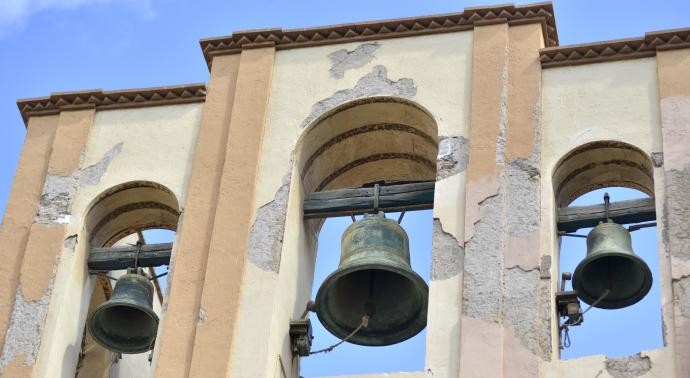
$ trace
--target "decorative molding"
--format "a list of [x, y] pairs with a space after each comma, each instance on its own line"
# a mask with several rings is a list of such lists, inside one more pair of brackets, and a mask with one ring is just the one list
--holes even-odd
[[656, 51], [673, 49], [690, 48], [690, 28], [685, 28], [645, 33], [644, 37], [617, 40], [558, 47], [548, 47], [540, 50], [540, 57], [542, 68], [576, 65], [648, 57], [656, 55]]
[[111, 91], [93, 90], [54, 93], [47, 97], [23, 99], [18, 100], [17, 104], [26, 125], [30, 116], [58, 114], [61, 110], [94, 108], [98, 110], [103, 109], [146, 107], [152, 106], [199, 102], [205, 101], [206, 89], [205, 84], [199, 83], [185, 85]]
[[541, 23], [546, 46], [558, 46], [558, 38], [552, 3], [547, 2], [520, 6], [510, 4], [494, 6], [466, 8], [463, 12], [457, 13], [410, 18], [347, 24], [304, 29], [283, 30], [279, 29], [267, 29], [236, 32], [229, 36], [201, 39], [200, 44], [207, 63], [210, 68], [213, 56], [238, 53], [243, 49], [273, 46], [277, 49], [287, 49], [359, 41], [405, 37], [419, 35], [453, 32], [472, 29], [476, 25], [506, 22], [513, 24], [520, 24], [536, 22]]

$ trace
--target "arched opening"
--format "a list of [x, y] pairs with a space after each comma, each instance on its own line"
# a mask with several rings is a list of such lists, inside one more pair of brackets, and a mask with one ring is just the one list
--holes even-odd
[[576, 148], [564, 156], [557, 165], [553, 176], [554, 190], [557, 206], [562, 207], [566, 206], [582, 195], [593, 190], [605, 187], [624, 187], [638, 190], [652, 197], [654, 190], [653, 172], [651, 160], [643, 151], [636, 147], [626, 143], [614, 141], [596, 141]]
[[388, 182], [431, 181], [436, 179], [436, 158], [438, 151], [437, 127], [433, 118], [425, 109], [409, 101], [396, 98], [379, 97], [355, 101], [337, 108], [315, 121], [303, 135], [299, 148], [298, 165], [304, 187], [306, 193], [343, 188], [360, 187], [367, 183], [382, 181]]
[[[632, 355], [641, 351], [663, 347], [659, 267], [659, 258], [656, 223], [633, 213], [624, 221], [617, 222], [629, 232], [634, 253], [649, 267], [653, 278], [649, 292], [640, 300], [633, 304], [613, 309], [600, 308], [596, 304], [580, 302], [584, 320], [580, 325], [564, 328], [560, 331], [561, 357], [567, 359], [599, 354], [614, 357]], [[589, 206], [604, 204], [604, 196], [607, 192], [612, 203], [625, 203], [620, 201], [645, 200], [653, 202], [653, 175], [651, 159], [644, 152], [632, 145], [611, 141], [600, 141], [584, 145], [573, 150], [562, 159], [554, 171], [554, 192], [559, 209], [567, 208], [571, 211]], [[577, 269], [590, 251], [597, 250], [599, 242], [592, 242], [589, 247], [586, 238], [592, 230], [593, 224], [578, 229], [560, 232], [559, 277], [565, 272], [577, 273]], [[599, 278], [585, 273], [576, 278], [593, 280]], [[572, 281], [565, 281], [565, 291], [573, 290]], [[624, 258], [613, 268], [620, 267], [631, 259]], [[607, 274], [615, 274], [609, 269]]]
[[[435, 181], [438, 146], [437, 126], [429, 112], [412, 102], [396, 98], [379, 97], [360, 100], [346, 104], [321, 117], [306, 130], [299, 144], [296, 165], [299, 172], [304, 193], [366, 187], [378, 183], [382, 185], [423, 181]], [[422, 331], [406, 341], [383, 347], [369, 347], [345, 343], [332, 353], [315, 355], [301, 360], [300, 376], [315, 376], [423, 370], [426, 332]], [[354, 221], [348, 216], [307, 221], [307, 228], [314, 231], [316, 258], [311, 298], [315, 297], [324, 279], [338, 268], [341, 251], [341, 238], [345, 230]], [[405, 213], [401, 225], [409, 237], [411, 268], [428, 283], [430, 266], [432, 215], [431, 209]], [[341, 341], [326, 330], [313, 313], [311, 317], [315, 337], [313, 351]], [[397, 220], [400, 213], [387, 213], [386, 218]]]
[[103, 247], [110, 246], [125, 237], [147, 229], [165, 229], [175, 231], [180, 213], [178, 201], [173, 193], [167, 188], [157, 183], [144, 181], [136, 181], [119, 185], [104, 192], [93, 201], [86, 215], [86, 228], [91, 246]]
[[[141, 244], [172, 243], [174, 239], [179, 216], [179, 206], [176, 198], [170, 190], [161, 185], [152, 182], [138, 181], [116, 186], [99, 195], [92, 203], [87, 213], [85, 221], [85, 233], [89, 239], [90, 247], [129, 247]], [[88, 324], [94, 311], [110, 298], [117, 279], [125, 274], [126, 270], [107, 271], [94, 276], [97, 281], [92, 294], [87, 317], [87, 324], [84, 328], [84, 336], [77, 366], [77, 377], [90, 377], [105, 376], [114, 377], [147, 376], [150, 370], [149, 352], [134, 354], [122, 354], [113, 352], [98, 343], [90, 332]], [[153, 286], [153, 300], [151, 306], [154, 313], [160, 317], [167, 281], [163, 274], [167, 273], [167, 266], [142, 268]]]

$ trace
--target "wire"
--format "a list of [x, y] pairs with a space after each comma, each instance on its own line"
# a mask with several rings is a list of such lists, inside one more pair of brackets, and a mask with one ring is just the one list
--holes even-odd
[[343, 339], [339, 342], [326, 348], [311, 352], [308, 354], [311, 355], [321, 353], [326, 353], [330, 352], [335, 348], [347, 341], [357, 333], [362, 327], [366, 328], [368, 325], [369, 317], [368, 315], [364, 315], [361, 322], [359, 326]]
[[571, 343], [569, 333], [569, 327], [574, 326], [580, 325], [582, 323], [584, 314], [594, 307], [599, 303], [610, 293], [610, 289], [606, 289], [603, 294], [588, 307], [585, 311], [580, 314], [576, 320], [568, 324], [567, 321], [559, 326], [560, 331], [563, 333], [561, 345], [560, 344], [561, 349], [570, 347]]
[[166, 272], [159, 274], [150, 278], [149, 279], [149, 280], [153, 280], [159, 278], [168, 274], [169, 273], [167, 270]]

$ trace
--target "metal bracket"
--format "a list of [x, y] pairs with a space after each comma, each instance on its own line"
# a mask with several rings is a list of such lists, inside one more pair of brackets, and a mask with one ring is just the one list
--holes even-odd
[[576, 291], [566, 291], [565, 288], [566, 281], [571, 280], [573, 275], [569, 272], [564, 272], [562, 275], [560, 290], [556, 294], [556, 307], [559, 316], [568, 318], [564, 324], [571, 326], [575, 326], [580, 325], [583, 321], [583, 313], [581, 309], [579, 300]]
[[290, 320], [289, 332], [293, 353], [293, 355], [306, 356], [310, 355], [313, 337], [312, 334], [312, 329], [310, 320], [308, 319], [294, 320]]
[[558, 313], [560, 317], [569, 317], [564, 324], [572, 326], [580, 325], [583, 322], [582, 313], [579, 300], [576, 291], [560, 291], [556, 293], [556, 305]]

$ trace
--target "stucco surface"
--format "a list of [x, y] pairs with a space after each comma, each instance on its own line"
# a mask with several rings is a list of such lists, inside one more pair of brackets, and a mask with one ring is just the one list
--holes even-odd
[[[437, 188], [440, 197], [457, 198], [462, 201], [440, 202], [434, 212], [441, 222], [448, 222], [447, 237], [462, 241], [462, 206], [464, 198], [464, 164], [469, 115], [469, 79], [471, 55], [472, 31], [442, 35], [327, 46], [277, 52], [256, 190], [255, 208], [259, 209], [272, 204], [279, 192], [293, 152], [304, 161], [321, 145], [338, 133], [337, 127], [380, 122], [393, 122], [417, 127], [435, 138], [446, 137], [448, 148], [444, 174]], [[252, 303], [251, 312], [272, 314], [270, 331], [263, 331], [270, 338], [268, 349], [252, 347], [253, 357], [266, 362], [264, 370], [237, 370], [237, 376], [254, 376], [273, 373], [276, 353], [280, 355], [287, 371], [296, 368], [289, 361], [290, 350], [286, 338], [286, 316], [295, 317], [302, 313], [310, 294], [316, 236], [301, 221], [302, 189], [297, 184], [301, 177], [298, 169], [293, 175], [288, 206], [278, 281], [254, 267], [245, 271], [245, 283], [249, 292], [266, 295], [274, 292], [275, 298]], [[371, 96], [388, 96], [406, 98], [430, 112], [439, 131], [427, 132], [428, 122], [414, 112], [395, 107], [362, 103], [362, 108], [340, 120], [334, 118], [310, 135], [311, 145], [304, 144], [300, 136], [311, 131], [310, 119], [317, 120], [335, 107]], [[456, 348], [444, 346], [459, 332], [457, 315], [445, 312], [429, 318], [428, 333], [433, 340], [439, 340], [434, 355], [429, 355], [428, 364], [442, 375], [447, 371], [447, 363], [433, 356], [458, 353]], [[374, 144], [359, 144], [356, 136], [318, 156], [321, 162], [336, 161], [357, 151], [370, 152], [391, 143], [389, 136]], [[456, 308], [459, 304], [459, 278], [452, 266], [439, 282], [443, 288], [431, 286], [438, 300]], [[367, 177], [380, 177], [380, 168], [363, 164], [331, 182], [333, 188], [352, 182], [366, 182]], [[385, 164], [387, 177], [395, 177], [394, 169], [399, 169], [403, 178], [410, 175], [402, 172], [428, 171], [427, 167], [416, 168], [403, 160], [396, 164]], [[435, 146], [425, 147], [427, 142], [420, 139], [411, 147], [398, 148], [414, 148], [420, 153], [433, 147], [432, 164], [436, 164]], [[240, 314], [241, 330], [258, 320]], [[398, 53], [402, 49], [410, 53], [402, 63]], [[235, 361], [248, 352], [235, 351]], [[456, 333], [448, 333], [448, 327], [455, 324]], [[381, 110], [368, 112], [367, 105]], [[317, 183], [306, 182], [312, 189]], [[250, 305], [242, 301], [242, 307]]]
[[165, 316], [161, 320], [157, 342], [152, 363], [154, 376], [167, 378], [186, 377], [192, 358], [193, 341], [197, 322], [204, 314], [200, 307], [201, 295], [210, 240], [227, 140], [228, 124], [232, 110], [240, 55], [230, 55], [217, 58], [212, 69], [198, 134], [188, 186], [188, 195], [184, 204], [185, 210], [176, 242], [176, 251], [171, 258], [171, 273], [168, 279], [168, 296], [165, 305], [167, 309]]
[[[658, 94], [657, 65], [654, 57], [635, 60], [546, 69], [543, 73], [542, 127], [542, 198], [554, 198], [552, 176], [559, 160], [574, 148], [593, 141], [614, 141], [627, 143], [640, 149], [647, 155], [661, 151], [660, 109]], [[640, 368], [629, 372], [620, 369], [621, 362], [607, 361], [602, 355], [570, 360], [558, 360], [557, 354], [545, 367], [546, 377], [597, 376], [601, 377], [622, 376], [674, 376], [669, 370], [669, 360], [673, 352], [673, 345], [668, 345], [664, 348], [642, 353], [648, 355], [650, 368], [646, 367], [648, 359], [641, 360]], [[553, 250], [553, 269], [558, 269], [558, 242], [554, 231], [542, 233], [541, 247]], [[670, 285], [666, 282], [661, 282], [662, 318], [663, 323], [673, 322], [669, 311]], [[541, 201], [541, 224], [552, 224], [556, 201]], [[657, 168], [654, 173], [654, 194], [658, 201], [664, 196], [663, 177]], [[669, 267], [663, 252], [663, 241], [660, 240], [660, 271], [663, 276]], [[657, 217], [663, 217], [664, 209], [657, 205]], [[555, 280], [550, 284], [555, 291]], [[552, 332], [557, 332], [554, 327], [552, 322]], [[629, 363], [624, 358], [623, 366]], [[554, 354], [557, 349], [554, 343]]]
[[[59, 263], [55, 273], [51, 303], [57, 303], [49, 308], [37, 361], [36, 372], [39, 376], [55, 369], [56, 365], [62, 367], [60, 374], [73, 375], [94, 279], [87, 275], [85, 263], [89, 236], [84, 234], [84, 217], [89, 205], [99, 194], [116, 185], [135, 180], [148, 180], [157, 182], [170, 188], [178, 198], [183, 198], [201, 109], [201, 104], [189, 104], [160, 107], [97, 112], [88, 135], [79, 165], [72, 170], [72, 176], [77, 170], [83, 172], [100, 165], [104, 171], [97, 175], [90, 175], [86, 183], [79, 185], [72, 198], [70, 223], [65, 225], [66, 230], [59, 242]], [[65, 247], [62, 239], [68, 235], [77, 235], [77, 242], [73, 249]], [[111, 150], [122, 142], [121, 152], [114, 155]], [[103, 158], [112, 157], [107, 165], [102, 164]], [[92, 178], [100, 176], [98, 180]]]

